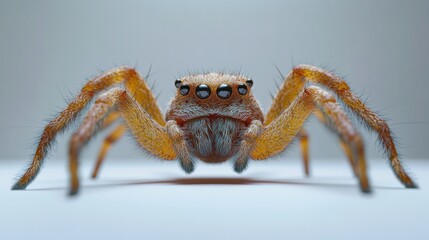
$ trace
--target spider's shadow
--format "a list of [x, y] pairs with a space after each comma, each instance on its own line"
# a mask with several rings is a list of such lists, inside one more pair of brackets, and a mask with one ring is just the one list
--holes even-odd
[[[316, 182], [310, 182], [305, 179], [297, 180], [268, 180], [249, 178], [204, 177], [196, 177], [192, 178], [177, 178], [162, 180], [157, 180], [116, 182], [110, 183], [102, 183], [94, 185], [85, 185], [81, 187], [86, 188], [92, 189], [99, 188], [103, 188], [124, 186], [143, 185], [157, 185], [155, 184], [164, 185], [162, 184], [169, 185], [246, 185], [269, 184], [294, 185], [298, 185], [320, 187], [324, 187], [340, 189], [357, 189], [360, 187], [356, 184], [344, 184], [338, 183]], [[66, 189], [64, 187], [56, 187], [54, 188], [47, 188], [27, 189], [33, 191], [56, 190]], [[373, 186], [373, 188], [380, 189], [405, 189], [400, 187]]]

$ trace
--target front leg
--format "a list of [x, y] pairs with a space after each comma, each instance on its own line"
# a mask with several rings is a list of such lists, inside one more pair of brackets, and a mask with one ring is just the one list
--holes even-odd
[[166, 129], [167, 133], [172, 140], [173, 146], [178, 158], [181, 166], [184, 171], [188, 174], [192, 173], [194, 170], [194, 161], [187, 147], [183, 131], [178, 127], [177, 122], [173, 120], [169, 120], [166, 125]]
[[242, 173], [245, 169], [247, 167], [250, 154], [254, 147], [256, 138], [260, 135], [262, 129], [262, 125], [261, 121], [257, 120], [253, 120], [248, 128], [245, 132], [237, 156], [237, 158], [234, 164], [234, 171], [238, 173]]
[[311, 86], [304, 89], [297, 97], [290, 106], [268, 125], [263, 127], [262, 133], [256, 138], [255, 145], [250, 155], [253, 160], [263, 160], [281, 153], [297, 135], [303, 124], [313, 111], [319, 107], [332, 123], [332, 127], [342, 140], [351, 147], [353, 157], [353, 161], [357, 167], [361, 190], [366, 193], [370, 192], [370, 189], [367, 177], [363, 142], [359, 134], [348, 117], [337, 102], [334, 96], [318, 87]]
[[98, 126], [106, 115], [111, 111], [117, 109], [137, 141], [145, 150], [158, 157], [165, 160], [175, 160], [177, 155], [174, 151], [173, 146], [173, 142], [168, 135], [164, 127], [160, 126], [139, 104], [136, 100], [131, 97], [126, 91], [120, 88], [114, 88], [99, 96], [86, 115], [78, 129], [72, 136], [69, 147], [69, 163], [71, 182], [70, 195], [76, 195], [79, 187], [78, 168], [79, 156], [82, 149], [95, 133]]

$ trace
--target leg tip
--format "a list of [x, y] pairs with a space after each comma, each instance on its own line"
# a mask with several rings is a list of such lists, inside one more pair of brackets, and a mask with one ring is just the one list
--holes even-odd
[[405, 187], [407, 188], [414, 189], [418, 189], [419, 188], [418, 185], [413, 182], [409, 182], [411, 183], [404, 183]]
[[361, 192], [364, 194], [370, 194], [372, 193], [372, 189], [370, 185], [369, 185], [367, 181], [363, 181], [365, 182], [361, 182], [360, 185]]
[[372, 189], [368, 187], [369, 188], [362, 188], [361, 190], [363, 194], [372, 194]]
[[72, 189], [74, 188], [70, 189], [69, 194], [68, 192], [68, 196], [73, 197], [77, 196], [78, 192], [78, 189]]
[[25, 190], [27, 186], [28, 185], [22, 184], [21, 184], [18, 182], [14, 184], [11, 188], [11, 190]]

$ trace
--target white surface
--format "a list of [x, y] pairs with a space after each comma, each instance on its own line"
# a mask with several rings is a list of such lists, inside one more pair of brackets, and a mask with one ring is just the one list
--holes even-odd
[[98, 180], [92, 181], [88, 178], [92, 161], [87, 161], [81, 170], [82, 186], [80, 195], [72, 200], [66, 196], [67, 188], [66, 161], [50, 159], [39, 176], [26, 191], [9, 191], [12, 180], [22, 167], [25, 161], [3, 161], [0, 170], [0, 239], [428, 239], [429, 231], [427, 226], [429, 213], [428, 203], [429, 195], [427, 188], [429, 181], [428, 173], [429, 161], [425, 160], [406, 161], [421, 189], [404, 189], [397, 180], [385, 160], [371, 160], [370, 165], [370, 177], [374, 193], [370, 196], [361, 194], [345, 160], [330, 161], [318, 159], [312, 162], [312, 178], [303, 177], [300, 161], [292, 159], [253, 163], [243, 175], [236, 175], [228, 164], [218, 165], [199, 164], [194, 174], [187, 176], [180, 171], [176, 163], [159, 163], [155, 161], [133, 160], [125, 161], [108, 159]]

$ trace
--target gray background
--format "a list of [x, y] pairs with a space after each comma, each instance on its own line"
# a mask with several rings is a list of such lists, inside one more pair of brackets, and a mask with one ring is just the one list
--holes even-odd
[[[122, 65], [135, 66], [144, 76], [152, 65], [152, 76], [148, 82], [156, 84], [156, 93], [160, 93], [159, 102], [163, 110], [175, 90], [173, 83], [176, 76], [195, 70], [239, 70], [252, 76], [255, 82], [254, 90], [265, 112], [270, 104], [269, 91], [275, 92], [275, 81], [279, 76], [274, 66], [278, 66], [285, 75], [294, 64], [305, 63], [327, 67], [346, 77], [355, 92], [368, 100], [370, 106], [388, 118], [400, 144], [400, 151], [405, 158], [427, 158], [429, 152], [426, 139], [429, 134], [427, 105], [429, 83], [427, 76], [429, 49], [429, 10], [429, 1], [67, 1], [0, 1], [0, 159], [29, 159], [34, 150], [34, 144], [48, 119], [66, 106], [64, 98], [76, 95], [86, 80], [105, 70]], [[307, 125], [310, 130], [312, 156], [322, 158], [335, 158], [342, 157], [336, 138], [312, 119]], [[141, 154], [129, 137], [112, 150], [109, 156], [119, 158], [139, 158]], [[58, 138], [58, 144], [51, 156], [65, 159], [69, 132]], [[378, 153], [374, 135], [365, 133], [368, 157], [374, 158], [382, 156]], [[83, 156], [94, 158], [102, 139], [101, 133], [85, 152]], [[297, 144], [289, 150], [288, 156], [298, 157]]]

